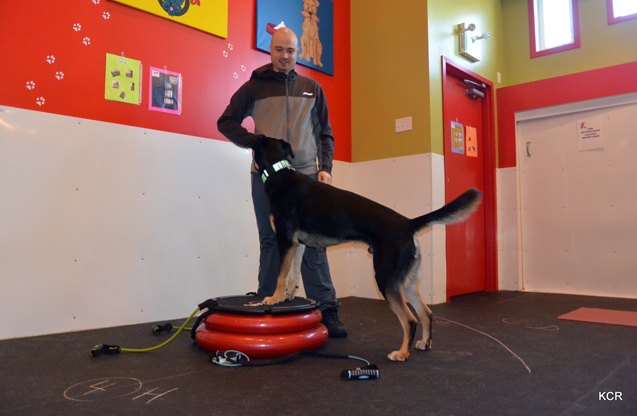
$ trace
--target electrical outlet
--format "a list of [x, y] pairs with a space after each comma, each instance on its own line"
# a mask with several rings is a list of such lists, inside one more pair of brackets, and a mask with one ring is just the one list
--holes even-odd
[[412, 118], [413, 117], [409, 116], [408, 117], [398, 118], [400, 119], [395, 119], [395, 132], [402, 132], [412, 130]]

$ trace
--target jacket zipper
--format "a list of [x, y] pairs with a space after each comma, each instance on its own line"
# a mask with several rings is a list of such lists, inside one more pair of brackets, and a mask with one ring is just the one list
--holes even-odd
[[286, 103], [286, 140], [289, 144], [290, 141], [289, 122], [289, 76], [287, 73], [285, 76]]

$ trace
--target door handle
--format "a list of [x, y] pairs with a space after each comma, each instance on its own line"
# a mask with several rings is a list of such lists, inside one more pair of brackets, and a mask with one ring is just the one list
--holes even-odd
[[528, 141], [526, 143], [526, 154], [527, 158], [530, 158], [531, 156], [531, 143], [532, 142]]

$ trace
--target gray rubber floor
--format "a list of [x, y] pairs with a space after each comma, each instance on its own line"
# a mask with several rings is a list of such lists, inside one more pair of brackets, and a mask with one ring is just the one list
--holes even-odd
[[557, 316], [583, 306], [637, 311], [637, 300], [511, 292], [498, 292], [464, 296], [434, 307], [434, 348], [428, 352], [415, 351], [406, 363], [390, 363], [384, 356], [399, 345], [401, 334], [399, 323], [382, 301], [356, 298], [342, 298], [341, 318], [347, 325], [350, 335], [345, 339], [331, 339], [320, 352], [360, 356], [378, 365], [381, 373], [380, 380], [346, 381], [340, 378], [341, 370], [360, 366], [358, 361], [303, 356], [282, 364], [259, 367], [225, 368], [210, 364], [207, 352], [198, 347], [188, 335], [182, 335], [169, 345], [152, 353], [89, 357], [89, 351], [97, 343], [112, 343], [127, 347], [152, 346], [165, 339], [152, 334], [148, 324], [30, 338], [0, 341], [0, 415], [173, 415], [190, 414], [213, 415], [454, 415], [637, 415], [637, 328], [558, 320]]

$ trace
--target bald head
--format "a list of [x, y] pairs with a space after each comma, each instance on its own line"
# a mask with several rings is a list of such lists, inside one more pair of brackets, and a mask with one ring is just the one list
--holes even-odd
[[277, 30], [273, 33], [270, 48], [271, 58], [274, 71], [279, 72], [288, 73], [294, 68], [296, 61], [296, 56], [298, 49], [298, 39], [295, 33], [290, 29], [286, 27]]

